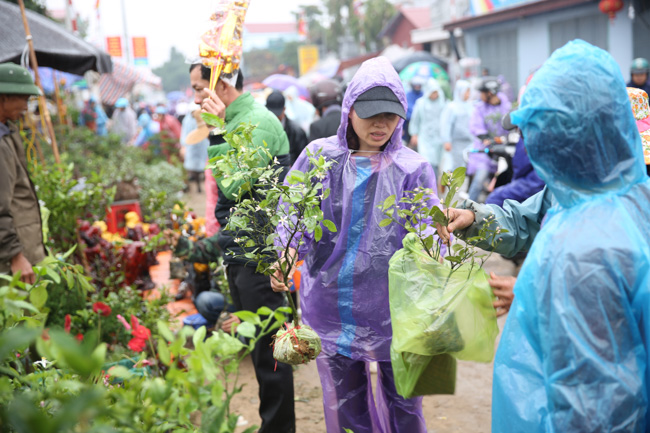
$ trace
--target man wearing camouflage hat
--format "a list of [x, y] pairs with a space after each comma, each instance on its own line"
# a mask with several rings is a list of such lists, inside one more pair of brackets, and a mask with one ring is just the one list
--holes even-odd
[[35, 277], [32, 266], [44, 259], [46, 253], [44, 247], [39, 204], [35, 189], [28, 172], [25, 151], [19, 131], [15, 124], [27, 109], [27, 103], [30, 96], [39, 94], [39, 89], [35, 86], [31, 76], [26, 69], [12, 63], [0, 64], [0, 273], [21, 274], [21, 280], [28, 283], [34, 283]]

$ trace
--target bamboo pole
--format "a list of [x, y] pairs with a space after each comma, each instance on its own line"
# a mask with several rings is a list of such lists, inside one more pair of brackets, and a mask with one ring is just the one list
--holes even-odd
[[52, 76], [54, 86], [56, 105], [57, 103], [58, 118], [58, 122], [60, 126], [65, 125], [66, 123], [66, 119], [64, 107], [60, 94], [59, 85], [56, 75], [56, 71], [53, 71]]
[[35, 75], [35, 83], [40, 90], [39, 100], [40, 114], [44, 117], [50, 138], [56, 164], [60, 164], [60, 158], [57, 143], [49, 111], [47, 107], [46, 101], [38, 70], [38, 65], [32, 38], [27, 19], [23, 0], [18, 0], [21, 11], [22, 18], [30, 53], [30, 63]]

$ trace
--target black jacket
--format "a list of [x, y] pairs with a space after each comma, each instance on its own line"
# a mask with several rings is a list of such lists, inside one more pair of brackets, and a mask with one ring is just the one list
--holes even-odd
[[297, 123], [285, 117], [283, 123], [284, 129], [287, 135], [290, 147], [290, 162], [292, 166], [302, 151], [307, 145], [309, 141], [305, 132]]
[[320, 138], [324, 138], [336, 135], [341, 119], [341, 109], [339, 106], [338, 109], [333, 109], [320, 119], [314, 122], [310, 126], [310, 131], [309, 140], [313, 141]]
[[[232, 256], [243, 256], [244, 250], [235, 241], [235, 235], [230, 231], [224, 229], [228, 222], [231, 213], [231, 209], [236, 205], [236, 202], [227, 198], [218, 187], [218, 198], [215, 210], [215, 216], [221, 227], [221, 231], [216, 234], [218, 246], [223, 253], [224, 264], [238, 264], [248, 266], [255, 268], [256, 264], [242, 257], [236, 257]], [[286, 176], [286, 174], [291, 165], [289, 154], [276, 156], [280, 166], [285, 168], [282, 177]], [[222, 136], [210, 135], [210, 146], [220, 144], [225, 142]], [[228, 254], [229, 250], [233, 254]], [[240, 232], [239, 236], [243, 235]]]

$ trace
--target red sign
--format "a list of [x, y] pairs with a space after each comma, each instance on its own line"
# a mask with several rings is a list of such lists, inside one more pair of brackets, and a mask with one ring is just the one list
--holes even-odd
[[147, 50], [146, 37], [132, 37], [133, 51], [133, 59], [140, 59], [147, 58]]
[[113, 57], [122, 57], [122, 45], [120, 36], [106, 37], [107, 45], [107, 50], [109, 55]]

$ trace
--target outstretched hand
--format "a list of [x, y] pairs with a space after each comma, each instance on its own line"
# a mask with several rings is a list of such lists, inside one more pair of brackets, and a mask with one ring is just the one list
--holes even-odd
[[448, 244], [450, 239], [450, 234], [456, 230], [465, 229], [474, 223], [474, 212], [466, 209], [461, 209], [449, 208], [444, 211], [450, 221], [446, 227], [436, 223], [436, 227], [439, 238], [446, 244]]
[[497, 300], [493, 302], [493, 306], [497, 311], [496, 315], [499, 317], [508, 313], [514, 299], [514, 286], [516, 282], [516, 277], [508, 276], [498, 276], [492, 271], [488, 282], [492, 288], [494, 295], [497, 296]]

